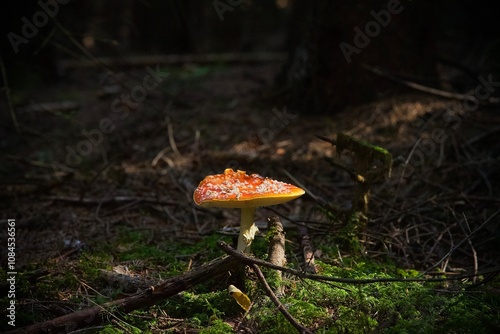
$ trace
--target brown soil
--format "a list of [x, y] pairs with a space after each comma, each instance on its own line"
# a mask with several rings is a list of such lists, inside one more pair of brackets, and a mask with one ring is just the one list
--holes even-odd
[[[118, 83], [98, 70], [73, 71], [56, 87], [42, 87], [21, 98], [32, 103], [72, 100], [80, 103], [77, 111], [38, 110], [20, 109], [16, 111], [21, 131], [20, 136], [14, 133], [7, 113], [2, 117], [5, 137], [2, 141], [1, 219], [16, 218], [17, 265], [19, 270], [29, 264], [63, 257], [80, 244], [88, 248], [113, 240], [121, 227], [153, 231], [151, 243], [167, 240], [194, 243], [225, 226], [238, 226], [238, 211], [206, 210], [193, 205], [192, 194], [199, 181], [206, 175], [220, 172], [229, 167], [294, 183], [286, 174], [290, 174], [318, 198], [343, 209], [351, 207], [354, 184], [346, 172], [334, 168], [325, 158], [339, 158], [332, 143], [319, 139], [318, 135], [334, 139], [339, 131], [390, 150], [396, 160], [391, 179], [376, 183], [372, 190], [364, 248], [368, 256], [388, 255], [400, 265], [424, 270], [435, 264], [469, 234], [477, 230], [469, 242], [464, 242], [438, 267], [445, 271], [464, 270], [469, 272], [498, 265], [500, 237], [498, 209], [500, 205], [500, 133], [498, 108], [481, 108], [466, 115], [462, 114], [461, 101], [447, 100], [410, 91], [405, 95], [385, 97], [372, 103], [356, 106], [328, 115], [313, 115], [307, 110], [294, 110], [262, 98], [271, 94], [272, 81], [280, 67], [273, 65], [240, 65], [209, 68], [193, 65], [165, 69], [170, 74], [157, 89], [148, 92], [147, 99], [122, 120], [113, 110], [113, 101], [142, 83], [147, 71], [138, 69], [117, 72]], [[330, 223], [313, 196], [307, 196], [276, 209], [290, 219], [328, 223], [312, 230], [313, 242], [320, 242], [323, 234], [337, 234], [345, 224], [342, 220]], [[66, 146], [76, 149], [85, 138], [80, 131], [97, 129], [102, 118], [110, 118], [115, 127], [71, 172], [60, 165], [66, 165]], [[431, 138], [442, 129], [446, 139], [442, 144]], [[260, 209], [256, 220], [263, 220], [271, 211]], [[117, 84], [117, 92], [105, 95], [104, 89]], [[353, 157], [346, 154], [339, 159], [348, 165]], [[6, 265], [5, 247], [2, 246], [2, 266]], [[407, 159], [406, 174], [401, 176], [402, 167]], [[2, 227], [1, 240], [5, 241], [6, 229]]]

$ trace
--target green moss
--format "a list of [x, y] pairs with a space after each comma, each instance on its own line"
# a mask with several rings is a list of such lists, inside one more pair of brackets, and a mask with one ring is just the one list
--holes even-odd
[[[449, 333], [487, 333], [500, 324], [497, 307], [500, 296], [488, 302], [486, 293], [476, 294], [472, 299], [470, 293], [462, 291], [445, 294], [439, 292], [437, 284], [425, 284], [414, 282], [377, 283], [361, 285], [341, 284], [330, 284], [313, 281], [297, 281], [291, 278], [287, 282], [287, 296], [281, 300], [288, 310], [298, 321], [319, 333], [365, 333], [369, 332], [412, 333], [444, 332]], [[322, 275], [350, 278], [398, 277], [413, 277], [417, 273], [413, 270], [404, 271], [389, 263], [380, 264], [362, 259], [345, 259], [343, 267], [329, 265], [318, 261], [319, 270]], [[293, 332], [293, 329], [281, 315], [277, 317], [273, 314], [274, 305], [268, 303], [251, 316], [258, 320], [258, 327], [262, 333], [282, 333]]]
[[357, 139], [340, 132], [337, 135], [336, 147], [339, 153], [345, 150], [349, 150], [355, 154], [357, 159], [357, 172], [362, 173], [365, 177], [364, 173], [375, 166], [382, 167], [379, 173], [385, 173], [386, 171], [390, 173], [393, 161], [392, 156], [385, 148], [371, 144], [361, 140]]
[[[294, 276], [284, 275], [281, 284], [285, 285], [285, 296], [279, 299], [297, 321], [318, 333], [359, 333], [374, 332], [397, 333], [490, 333], [500, 326], [498, 281], [489, 282], [490, 292], [485, 289], [467, 290], [469, 283], [458, 283], [460, 287], [452, 290], [440, 284], [395, 282], [358, 285], [320, 282], [311, 280], [300, 280]], [[161, 243], [151, 243], [150, 233], [133, 231], [124, 229], [114, 241], [90, 248], [70, 261], [40, 263], [19, 274], [17, 285], [21, 298], [44, 300], [60, 300], [62, 296], [68, 301], [102, 303], [109, 299], [88, 293], [84, 298], [74, 292], [82, 288], [82, 281], [99, 291], [99, 269], [108, 269], [118, 261], [130, 261], [130, 269], [135, 269], [132, 261], [141, 260], [141, 269], [157, 270], [164, 277], [172, 276], [186, 270], [189, 258], [195, 254], [200, 263], [222, 255], [215, 245], [220, 236], [209, 236], [198, 244], [190, 245], [169, 242]], [[160, 321], [157, 315], [185, 319], [182, 325], [184, 330], [206, 333], [230, 333], [232, 329], [227, 319], [239, 318], [245, 321], [245, 325], [259, 333], [290, 333], [296, 331], [276, 308], [263, 291], [259, 282], [250, 273], [243, 289], [254, 303], [249, 312], [245, 313], [227, 292], [228, 281], [215, 281], [202, 284], [147, 309], [137, 310], [129, 314], [114, 313], [121, 325], [108, 325], [100, 333], [145, 332], [156, 332]], [[345, 278], [414, 277], [418, 275], [418, 271], [399, 268], [387, 259], [377, 261], [361, 256], [352, 255], [336, 259], [338, 243], [335, 236], [326, 236], [319, 246], [323, 253], [321, 258], [315, 259], [320, 275]], [[25, 307], [18, 312], [20, 324], [34, 323], [54, 316], [38, 308], [34, 314]], [[256, 242], [256, 254], [265, 254], [267, 245], [263, 237]], [[35, 279], [31, 278], [43, 267], [48, 273]], [[264, 273], [272, 284], [273, 280], [271, 272], [263, 268]], [[295, 266], [291, 252], [288, 256], [290, 266]], [[0, 279], [6, 279], [5, 270], [0, 270]], [[4, 305], [7, 301], [4, 297], [0, 302]]]
[[200, 326], [208, 326], [211, 319], [218, 319], [225, 316], [234, 316], [242, 311], [231, 296], [227, 292], [224, 286], [222, 290], [205, 293], [182, 292], [179, 296], [169, 299], [161, 304], [161, 309], [174, 318], [189, 318]]
[[340, 230], [335, 236], [336, 241], [341, 249], [350, 251], [355, 252], [359, 254], [362, 252], [363, 247], [360, 241], [360, 234], [364, 229], [366, 225], [366, 216], [362, 212], [356, 211], [358, 212], [350, 212], [346, 214], [346, 222]]
[[198, 333], [202, 334], [224, 334], [231, 333], [232, 331], [232, 327], [227, 323], [220, 319], [216, 319], [212, 321], [211, 321], [209, 326], [203, 329]]

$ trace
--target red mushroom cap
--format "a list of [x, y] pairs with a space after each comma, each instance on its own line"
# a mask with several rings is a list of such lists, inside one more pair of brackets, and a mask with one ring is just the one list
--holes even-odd
[[305, 193], [303, 189], [290, 184], [263, 177], [257, 174], [247, 175], [245, 171], [238, 170], [236, 172], [229, 168], [221, 174], [207, 176], [200, 183], [194, 193], [193, 198], [196, 204], [206, 207], [237, 208], [253, 207], [274, 205], [286, 202], [299, 197]]

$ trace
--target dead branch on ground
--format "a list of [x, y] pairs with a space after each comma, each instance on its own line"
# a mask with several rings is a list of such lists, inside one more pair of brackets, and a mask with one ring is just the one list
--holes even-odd
[[282, 53], [276, 53], [262, 52], [260, 53], [236, 53], [214, 54], [198, 54], [176, 55], [160, 55], [134, 56], [115, 58], [96, 58], [94, 61], [90, 60], [69, 59], [60, 61], [58, 65], [61, 70], [65, 70], [69, 69], [94, 67], [96, 59], [101, 64], [107, 67], [142, 67], [160, 64], [166, 64], [170, 65], [192, 63], [204, 64], [209, 63], [249, 63], [272, 62], [281, 62], [286, 59], [286, 55]]
[[496, 105], [500, 104], [500, 98], [496, 97], [490, 97], [484, 100], [478, 100], [475, 96], [457, 93], [450, 92], [426, 86], [417, 83], [402, 79], [392, 74], [388, 71], [377, 67], [373, 67], [363, 63], [362, 68], [375, 74], [390, 80], [420, 91], [438, 96], [452, 99], [463, 100], [476, 101], [481, 104], [486, 105]]
[[76, 101], [58, 101], [54, 102], [42, 102], [30, 104], [23, 107], [16, 108], [17, 110], [29, 113], [37, 113], [46, 111], [48, 112], [55, 113], [66, 112], [76, 110], [80, 108], [80, 103]]
[[8, 332], [6, 334], [14, 334], [21, 333], [25, 334], [46, 333], [66, 333], [74, 331], [79, 328], [95, 325], [105, 320], [107, 315], [118, 312], [123, 313], [127, 313], [140, 308], [149, 307], [160, 301], [173, 296], [189, 288], [201, 283], [220, 276], [224, 274], [228, 271], [238, 266], [239, 262], [238, 258], [231, 256], [226, 256], [212, 261], [193, 271], [172, 278], [156, 286], [153, 286], [144, 291], [128, 297], [74, 312], [60, 317]]
[[354, 279], [342, 278], [313, 274], [309, 274], [302, 271], [290, 268], [278, 266], [266, 261], [258, 259], [253, 257], [247, 256], [242, 253], [237, 251], [226, 243], [221, 241], [220, 241], [217, 246], [228, 254], [238, 259], [240, 263], [243, 263], [250, 266], [254, 264], [265, 267], [277, 270], [294, 275], [300, 278], [306, 278], [321, 281], [333, 282], [351, 284], [364, 284], [398, 282], [434, 282], [455, 281], [459, 281], [488, 274], [500, 272], [500, 267], [498, 267], [478, 272], [477, 274], [459, 275], [441, 278], [427, 278], [423, 277], [417, 278], [384, 278], [362, 279]]
[[119, 196], [100, 198], [86, 198], [63, 196], [48, 196], [43, 199], [56, 201], [67, 202], [81, 204], [105, 204], [110, 203], [133, 202], [144, 202], [156, 204], [169, 205], [183, 205], [179, 202], [172, 201], [168, 198], [158, 197], [159, 198], [153, 197], [129, 196]]

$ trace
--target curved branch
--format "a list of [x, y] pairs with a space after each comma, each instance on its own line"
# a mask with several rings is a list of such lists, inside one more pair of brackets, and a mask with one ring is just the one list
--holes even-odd
[[416, 278], [384, 278], [362, 279], [354, 279], [333, 277], [306, 273], [302, 271], [276, 265], [263, 260], [248, 256], [242, 253], [237, 251], [226, 243], [221, 241], [216, 245], [221, 249], [228, 254], [238, 259], [242, 263], [251, 266], [255, 264], [261, 266], [277, 270], [291, 274], [301, 278], [306, 278], [321, 281], [325, 281], [352, 284], [368, 284], [386, 282], [432, 282], [457, 281], [477, 276], [500, 272], [500, 268], [499, 267], [468, 275], [459, 275], [450, 277], [438, 278], [426, 278], [422, 277]]

